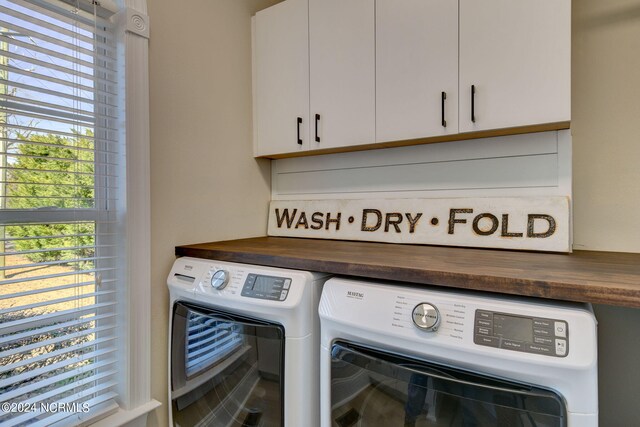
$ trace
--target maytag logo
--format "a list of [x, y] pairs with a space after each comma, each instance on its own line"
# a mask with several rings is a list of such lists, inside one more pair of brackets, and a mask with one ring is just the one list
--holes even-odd
[[184, 268], [186, 271], [191, 271], [193, 268], [193, 266], [191, 265], [185, 265]]
[[347, 291], [347, 297], [350, 298], [361, 300], [364, 298], [364, 294], [360, 292], [351, 291]]

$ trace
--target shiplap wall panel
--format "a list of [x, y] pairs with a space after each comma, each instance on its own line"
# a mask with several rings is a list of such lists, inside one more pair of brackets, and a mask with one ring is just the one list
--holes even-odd
[[277, 160], [272, 162], [272, 200], [352, 198], [452, 197], [539, 196], [571, 196], [571, 142], [570, 131], [559, 131], [407, 147]]
[[535, 134], [526, 134], [504, 137], [476, 139], [405, 147], [305, 157], [281, 159], [274, 162], [277, 167], [279, 173], [330, 168], [335, 169], [400, 164], [411, 162], [431, 162], [500, 157], [513, 157], [540, 154], [558, 153], [556, 131]]
[[[390, 192], [397, 191], [421, 191], [499, 188], [497, 187], [520, 188], [532, 186], [541, 187], [557, 186], [557, 157], [551, 154], [511, 158], [507, 163], [501, 158], [448, 161], [444, 162], [400, 164], [374, 167], [293, 172], [278, 175], [279, 195], [313, 194]], [[474, 171], [483, 171], [471, 177], [469, 173]]]

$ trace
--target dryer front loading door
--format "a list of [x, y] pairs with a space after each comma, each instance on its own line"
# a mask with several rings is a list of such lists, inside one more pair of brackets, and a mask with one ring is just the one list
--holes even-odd
[[283, 426], [284, 359], [285, 329], [280, 325], [216, 310], [184, 302], [179, 302], [174, 305], [172, 325], [171, 358], [171, 390], [172, 410], [174, 425], [183, 427], [194, 426]]
[[332, 346], [331, 381], [332, 425], [342, 427], [351, 426], [370, 427], [407, 426], [471, 426], [556, 427], [566, 426], [566, 409], [561, 397], [551, 391], [496, 379], [351, 344], [337, 342]]

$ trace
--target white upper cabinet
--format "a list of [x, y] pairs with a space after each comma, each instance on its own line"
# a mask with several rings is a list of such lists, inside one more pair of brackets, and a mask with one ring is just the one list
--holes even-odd
[[254, 25], [254, 113], [255, 156], [271, 157], [293, 156], [316, 150], [347, 151], [361, 149], [363, 144], [408, 145], [407, 140], [430, 138], [432, 142], [490, 135], [501, 129], [503, 134], [566, 128], [571, 114], [571, 0], [286, 0], [256, 14]]
[[[459, 75], [460, 106], [459, 131], [465, 132], [568, 121], [570, 120], [570, 78], [571, 2], [567, 0], [459, 0], [459, 26], [460, 30]], [[472, 96], [472, 86], [475, 90]]]
[[257, 13], [255, 18], [254, 43], [254, 121], [256, 128], [255, 155], [260, 156], [301, 151], [309, 149], [309, 65], [308, 0], [288, 0]]
[[374, 0], [309, 0], [310, 101], [310, 117], [312, 122], [310, 127], [311, 149], [319, 149], [375, 143], [375, 35]]
[[458, 133], [458, 1], [436, 0], [376, 0], [376, 142], [404, 140]]

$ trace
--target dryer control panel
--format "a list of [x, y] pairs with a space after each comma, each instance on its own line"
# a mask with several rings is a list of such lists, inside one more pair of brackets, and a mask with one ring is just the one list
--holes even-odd
[[241, 294], [242, 296], [247, 297], [278, 301], [284, 301], [289, 293], [292, 280], [291, 278], [270, 276], [251, 273], [248, 274], [243, 286]]
[[566, 357], [569, 351], [568, 340], [568, 323], [562, 320], [557, 319], [530, 317], [507, 313], [496, 312], [479, 309], [475, 311], [474, 344], [510, 350], [559, 357]]

